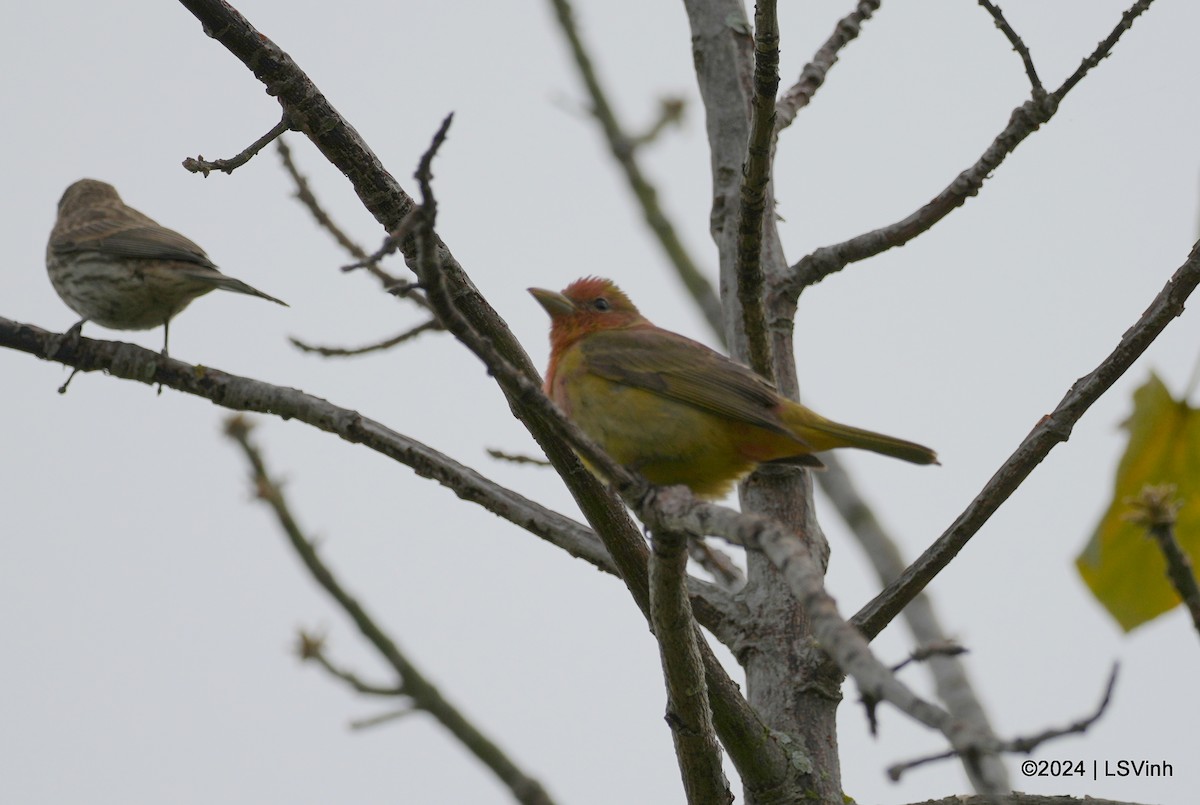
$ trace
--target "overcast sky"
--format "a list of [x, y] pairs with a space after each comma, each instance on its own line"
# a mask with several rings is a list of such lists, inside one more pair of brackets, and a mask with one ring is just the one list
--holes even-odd
[[[0, 800], [16, 803], [505, 803], [507, 792], [424, 715], [358, 733], [346, 722], [384, 711], [290, 654], [298, 626], [326, 629], [333, 658], [383, 682], [389, 678], [349, 624], [307, 577], [249, 487], [243, 459], [219, 433], [225, 412], [193, 397], [87, 373], [60, 398], [64, 367], [0, 349], [0, 636]], [[823, 414], [935, 446], [944, 466], [923, 469], [856, 452], [844, 459], [910, 558], [940, 534], [1036, 422], [1108, 353], [1186, 256], [1197, 235], [1200, 6], [1159, 2], [967, 206], [906, 247], [853, 266], [804, 294], [795, 331], [803, 398]], [[172, 356], [306, 391], [384, 422], [555, 508], [577, 515], [552, 471], [494, 463], [484, 450], [536, 451], [476, 359], [441, 333], [373, 357], [336, 361], [298, 354], [285, 339], [358, 346], [421, 322], [420, 311], [382, 295], [371, 278], [337, 271], [348, 259], [308, 218], [272, 150], [232, 174], [200, 178], [179, 167], [185, 156], [230, 157], [277, 122], [280, 108], [256, 80], [177, 3], [130, 0], [120, 3], [16, 3], [0, 29], [3, 110], [0, 315], [62, 332], [77, 320], [45, 278], [44, 246], [62, 190], [82, 176], [113, 182], [128, 203], [200, 243], [224, 271], [292, 304], [288, 309], [221, 292], [198, 300], [172, 327]], [[440, 689], [565, 804], [682, 803], [654, 641], [621, 584], [384, 458], [303, 425], [259, 416], [256, 437], [326, 559]], [[349, 1], [338, 3], [234, 0], [234, 6], [293, 56], [408, 190], [416, 162], [445, 113], [457, 116], [436, 168], [442, 237], [540, 365], [546, 360], [546, 317], [524, 288], [561, 287], [585, 273], [613, 277], [657, 324], [712, 342], [649, 236], [591, 121], [548, 3]], [[1189, 310], [1085, 418], [930, 588], [1001, 734], [1008, 738], [1066, 724], [1095, 708], [1112, 661], [1123, 663], [1112, 709], [1087, 735], [1042, 747], [1038, 759], [1169, 761], [1173, 779], [1026, 779], [1011, 762], [1016, 789], [1181, 805], [1195, 798], [1196, 632], [1178, 610], [1124, 637], [1081, 584], [1072, 564], [1106, 506], [1133, 390], [1153, 369], [1180, 395], [1199, 353], [1200, 320]], [[1019, 59], [974, 1], [886, 3], [780, 143], [776, 177], [784, 243], [790, 259], [907, 215], [974, 162], [1029, 91]], [[709, 165], [682, 3], [578, 0], [579, 21], [626, 123], [635, 131], [652, 118], [659, 96], [687, 97], [686, 125], [644, 153], [646, 167], [693, 254], [715, 280], [715, 250], [708, 235]], [[883, 707], [879, 739], [870, 738], [851, 683], [839, 722], [845, 791], [864, 803], [902, 803], [969, 790], [957, 764], [921, 767], [892, 785], [885, 766], [942, 747], [941, 738]], [[1056, 87], [1112, 28], [1124, 4], [1105, 0], [1006, 3], [1048, 86]], [[298, 135], [289, 137], [298, 162], [337, 221], [370, 249], [382, 234], [342, 176]], [[783, 86], [788, 86], [851, 2], [781, 4]], [[827, 585], [847, 615], [876, 593], [874, 577], [835, 514], [821, 509], [834, 552]], [[900, 660], [912, 646], [898, 625], [873, 644], [884, 660]], [[89, 324], [84, 334], [160, 348], [162, 332], [117, 333]], [[921, 669], [904, 678], [928, 691]]]

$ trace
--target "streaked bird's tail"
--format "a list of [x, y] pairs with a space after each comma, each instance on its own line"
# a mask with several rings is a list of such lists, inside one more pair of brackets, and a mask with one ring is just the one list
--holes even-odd
[[215, 269], [197, 266], [193, 270], [190, 266], [186, 271], [190, 276], [209, 284], [216, 288], [245, 294], [265, 299], [283, 306], [290, 307], [285, 302], [267, 294], [242, 281], [224, 274]]

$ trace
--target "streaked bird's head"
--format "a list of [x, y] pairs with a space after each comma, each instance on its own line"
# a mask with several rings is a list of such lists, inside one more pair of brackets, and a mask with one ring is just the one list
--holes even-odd
[[95, 179], [81, 179], [70, 185], [66, 190], [58, 203], [59, 214], [69, 213], [82, 207], [100, 204], [120, 204], [121, 200], [115, 188], [109, 184]]

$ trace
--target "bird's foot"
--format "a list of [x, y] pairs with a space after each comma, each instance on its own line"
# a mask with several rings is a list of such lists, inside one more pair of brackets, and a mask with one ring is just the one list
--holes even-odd
[[[47, 357], [56, 358], [64, 348], [72, 351], [80, 345], [82, 327], [87, 319], [82, 319], [74, 325], [65, 333], [61, 335], [52, 336], [48, 345]], [[75, 367], [65, 383], [57, 389], [59, 394], [65, 394], [70, 383], [80, 369]]]

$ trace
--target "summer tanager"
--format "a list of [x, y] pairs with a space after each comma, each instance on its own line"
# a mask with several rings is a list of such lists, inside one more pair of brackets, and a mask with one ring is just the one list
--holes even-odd
[[641, 315], [630, 299], [609, 280], [590, 277], [575, 281], [561, 293], [531, 287], [530, 292], [551, 316], [551, 354], [545, 382], [546, 392], [572, 421], [619, 463], [637, 471], [656, 485], [684, 484], [701, 497], [720, 497], [760, 463], [776, 461], [820, 467], [821, 463], [812, 453], [840, 447], [857, 447], [919, 464], [938, 463], [935, 451], [921, 445], [834, 422], [779, 394], [774, 386], [749, 369], [689, 338], [657, 327]]

